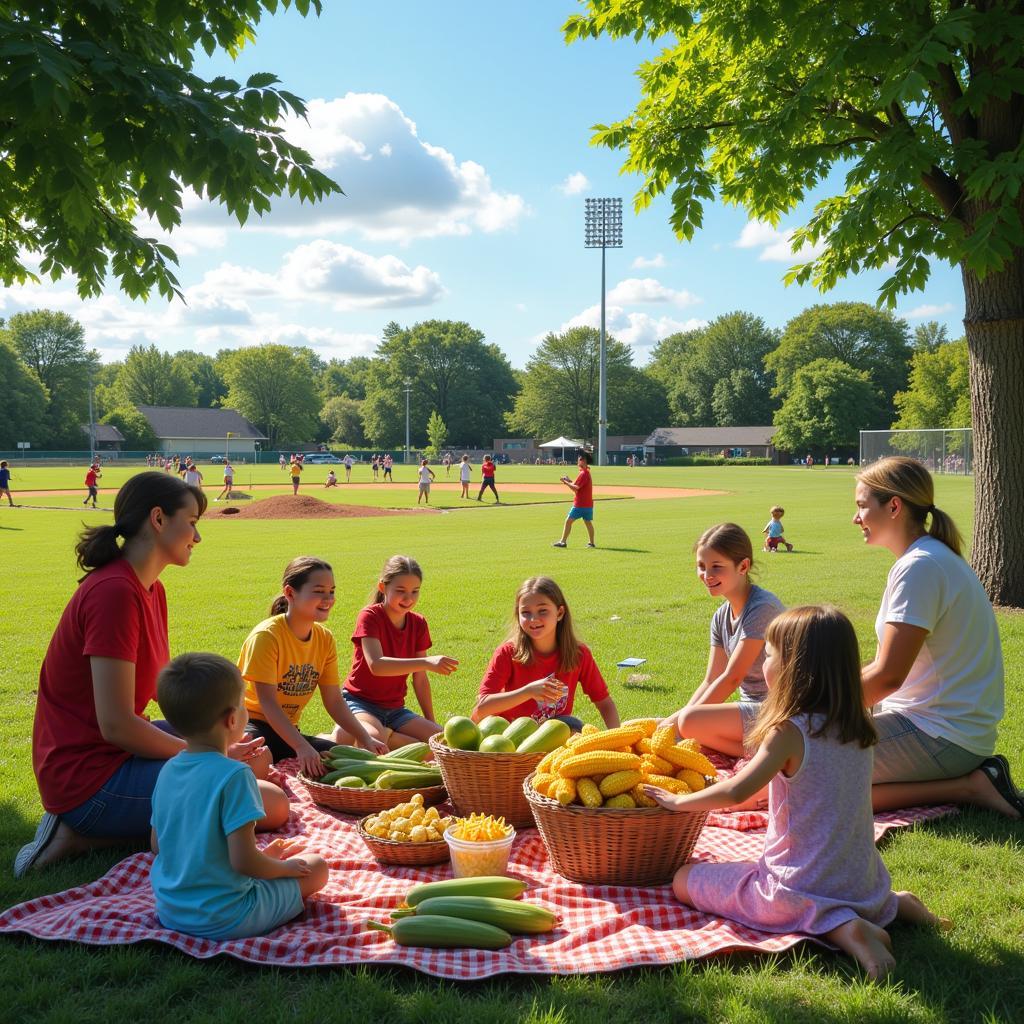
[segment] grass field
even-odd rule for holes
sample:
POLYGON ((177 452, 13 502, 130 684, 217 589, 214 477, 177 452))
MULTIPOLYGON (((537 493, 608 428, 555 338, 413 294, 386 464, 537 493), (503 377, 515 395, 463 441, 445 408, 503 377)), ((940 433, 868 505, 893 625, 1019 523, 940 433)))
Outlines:
MULTIPOLYGON (((437 516, 264 521, 206 520, 190 567, 166 571, 172 653, 205 648, 234 658, 250 627, 265 615, 289 557, 317 553, 334 564, 339 597, 330 624, 342 643, 386 556, 400 551, 418 557, 426 574, 419 608, 430 622, 435 651, 461 658, 460 671, 447 679, 432 678, 438 716, 467 712, 490 654, 508 629, 513 591, 526 575, 549 573, 564 587, 581 637, 590 645, 625 716, 666 713, 678 707, 703 676, 712 604, 693 573, 692 543, 704 527, 729 518, 758 536, 773 502, 786 506, 785 526, 797 552, 760 558, 760 581, 788 604, 833 601, 852 616, 866 657, 873 651, 873 621, 892 556, 866 547, 851 522, 853 478, 847 469, 719 468, 595 470, 595 484, 695 488, 727 492, 704 497, 603 501, 595 518, 599 548, 587 551, 579 524, 566 551, 549 547, 559 534, 566 499, 537 491, 536 504, 478 505, 437 516), (616 678, 615 661, 631 655, 646 657, 648 679, 632 686, 616 678)), ((731 957, 667 969, 546 980, 506 979, 464 986, 432 981, 410 972, 374 970, 265 971, 227 961, 200 963, 159 947, 95 949, 17 939, 0 939, 0 987, 7 1020, 58 1022, 123 1018, 238 1021, 349 1019, 384 1021, 701 1021, 1024 1021, 1024 825, 969 812, 896 836, 883 850, 897 888, 911 888, 958 925, 947 937, 896 927, 897 973, 884 987, 865 984, 847 961, 810 946, 782 958, 731 957)), ((103 512, 12 509, 0 506, 0 540, 4 545, 0 768, 6 780, 0 829, 0 907, 97 878, 124 853, 112 851, 15 883, 8 870, 17 848, 31 837, 40 810, 29 755, 37 670, 57 619, 75 584, 72 544, 82 521, 102 520, 103 512)), ((998 613, 1007 667, 1007 711, 999 743, 1019 774, 1024 773, 1024 614, 998 613)), ((353 504, 414 506, 412 468, 396 467, 410 482, 330 492, 304 485, 303 492, 353 504)), ((14 492, 81 487, 80 469, 15 468, 14 492)), ((937 503, 970 529, 971 480, 939 477, 937 503)), ((498 483, 552 484, 565 469, 553 467, 499 467, 498 483)), ((252 469, 257 498, 291 490, 276 466, 252 469)), ((328 721, 314 701, 302 724, 324 728, 328 721)), ((101 482, 112 489, 131 469, 107 468, 101 482)), ((32 504, 70 504, 73 496, 37 496, 32 504)), ((356 467, 354 482, 370 484, 369 468, 356 467)), ((219 485, 219 467, 211 466, 206 482, 219 485)), ((243 490, 249 484, 247 466, 235 478, 243 490)), ((584 697, 583 718, 599 720, 584 697)), ((112 505, 112 490, 101 492, 101 504, 112 505)), ((308 470, 322 484, 323 466, 308 470)))

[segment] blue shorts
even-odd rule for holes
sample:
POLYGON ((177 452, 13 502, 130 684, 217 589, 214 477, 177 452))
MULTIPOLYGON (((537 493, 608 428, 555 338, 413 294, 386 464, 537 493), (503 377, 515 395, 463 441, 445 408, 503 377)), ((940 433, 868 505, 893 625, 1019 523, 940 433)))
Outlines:
MULTIPOLYGON (((59 815, 62 822, 81 835, 116 838, 148 838, 150 828, 152 796, 158 776, 167 761, 133 756, 122 764, 98 791, 78 806, 59 815)), ((164 720, 151 723, 163 731, 175 735, 174 731, 164 720)))
POLYGON ((363 713, 371 715, 380 722, 382 726, 398 732, 404 724, 419 717, 407 708, 385 708, 347 691, 343 691, 344 698, 353 714, 363 713))
POLYGON ((569 509, 568 520, 581 520, 588 522, 593 520, 594 511, 593 507, 578 507, 574 506, 569 509))
POLYGON ((217 941, 224 941, 265 935, 297 916, 303 909, 303 901, 298 880, 293 877, 271 879, 256 879, 252 893, 254 905, 248 914, 229 929, 217 933, 201 936, 217 941))

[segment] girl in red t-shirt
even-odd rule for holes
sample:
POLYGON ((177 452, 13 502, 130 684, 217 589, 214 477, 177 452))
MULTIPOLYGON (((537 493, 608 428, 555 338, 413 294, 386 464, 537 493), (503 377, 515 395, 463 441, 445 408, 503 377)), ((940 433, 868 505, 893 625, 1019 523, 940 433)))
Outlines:
MULTIPOLYGON (((423 573, 418 563, 407 556, 395 555, 385 563, 370 602, 358 615, 352 636, 354 647, 352 665, 344 686, 344 697, 353 713, 372 738, 384 741, 393 749, 417 740, 425 740, 442 730, 435 721, 428 672, 447 676, 456 670, 459 660, 443 655, 426 655, 432 644, 426 619, 412 610, 418 601, 423 573), (423 717, 404 707, 409 673, 423 717)), ((336 742, 351 742, 350 737, 340 727, 333 733, 336 742)))
POLYGON ((570 611, 560 587, 549 577, 537 576, 526 580, 516 593, 513 624, 508 640, 496 650, 482 680, 472 718, 477 722, 490 715, 501 715, 510 719, 526 716, 541 720, 558 717, 578 733, 582 728, 583 722, 572 714, 576 690, 579 686, 595 705, 608 729, 620 725, 618 711, 589 649, 578 641, 573 629, 570 611))

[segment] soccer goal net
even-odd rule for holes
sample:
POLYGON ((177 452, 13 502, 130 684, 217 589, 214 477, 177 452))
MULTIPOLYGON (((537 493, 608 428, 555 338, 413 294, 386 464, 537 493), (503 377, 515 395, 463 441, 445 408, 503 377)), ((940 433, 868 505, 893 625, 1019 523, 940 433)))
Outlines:
POLYGON ((904 455, 920 460, 932 473, 964 475, 970 475, 973 471, 973 431, 969 428, 956 429, 878 430, 860 431, 860 466, 866 466, 883 457, 894 455, 904 455))

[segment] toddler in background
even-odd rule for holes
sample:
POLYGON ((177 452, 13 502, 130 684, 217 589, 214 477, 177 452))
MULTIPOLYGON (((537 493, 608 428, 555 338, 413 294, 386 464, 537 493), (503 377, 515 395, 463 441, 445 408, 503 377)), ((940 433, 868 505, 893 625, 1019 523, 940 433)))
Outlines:
POLYGON ((785 510, 780 506, 775 505, 770 510, 771 518, 762 531, 766 538, 763 551, 774 553, 781 544, 785 544, 788 551, 793 551, 793 545, 784 538, 784 529, 781 521, 785 510))
POLYGON ((265 815, 255 776, 244 763, 226 757, 226 749, 243 738, 248 716, 243 702, 244 682, 235 664, 215 654, 193 653, 176 657, 161 671, 157 683, 157 700, 166 719, 187 743, 185 750, 163 765, 152 798, 151 844, 156 857, 150 874, 159 920, 165 928, 218 941, 266 934, 302 912, 303 900, 322 889, 328 882, 328 866, 321 856, 302 853, 301 841, 276 839, 260 851, 255 844, 255 823, 265 815))

